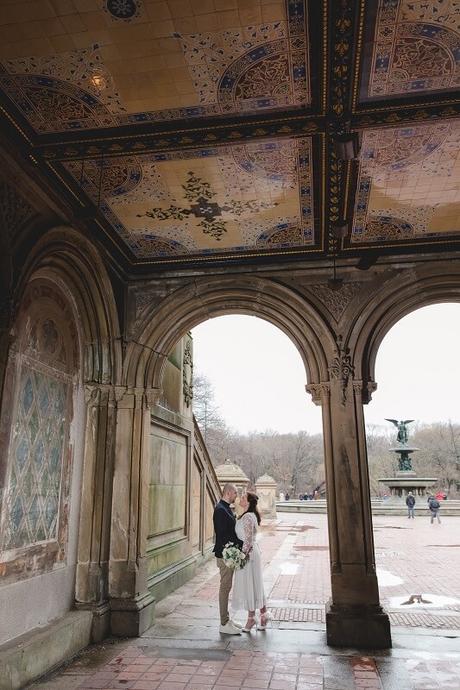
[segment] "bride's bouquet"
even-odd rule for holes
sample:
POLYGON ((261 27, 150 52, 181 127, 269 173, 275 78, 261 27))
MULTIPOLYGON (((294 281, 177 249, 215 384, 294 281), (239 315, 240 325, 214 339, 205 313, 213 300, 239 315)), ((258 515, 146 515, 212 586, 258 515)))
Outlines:
POLYGON ((222 552, 222 556, 225 566, 233 570, 239 570, 243 568, 246 564, 248 560, 246 554, 239 548, 230 542, 225 545, 222 552))

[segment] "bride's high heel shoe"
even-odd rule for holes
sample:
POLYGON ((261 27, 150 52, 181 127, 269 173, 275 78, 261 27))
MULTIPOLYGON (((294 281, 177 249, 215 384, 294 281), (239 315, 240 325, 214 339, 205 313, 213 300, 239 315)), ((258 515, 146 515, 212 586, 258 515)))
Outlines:
POLYGON ((267 612, 263 613, 265 614, 261 614, 260 621, 257 626, 257 630, 262 631, 266 630, 268 622, 269 622, 270 618, 270 614, 267 612))
POLYGON ((256 621, 255 617, 248 617, 247 621, 245 625, 242 629, 242 632, 246 632, 249 633, 256 623, 256 621))

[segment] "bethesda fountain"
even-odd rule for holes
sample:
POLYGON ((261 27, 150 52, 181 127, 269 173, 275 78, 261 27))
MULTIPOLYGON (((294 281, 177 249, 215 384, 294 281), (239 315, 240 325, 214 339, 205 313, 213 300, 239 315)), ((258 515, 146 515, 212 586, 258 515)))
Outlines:
POLYGON ((418 477, 412 466, 412 461, 411 454, 420 449, 409 444, 408 425, 415 420, 405 420, 385 419, 395 425, 398 431, 396 445, 388 450, 397 454, 399 468, 394 477, 388 478, 381 478, 378 481, 386 485, 390 490, 391 498, 396 499, 405 499, 409 491, 415 496, 426 496, 428 488, 432 486, 437 482, 437 478, 418 477))

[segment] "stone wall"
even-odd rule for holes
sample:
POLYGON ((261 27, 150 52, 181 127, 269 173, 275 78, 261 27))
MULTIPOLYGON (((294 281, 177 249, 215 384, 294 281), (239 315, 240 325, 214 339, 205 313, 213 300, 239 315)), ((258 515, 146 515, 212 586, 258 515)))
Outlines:
POLYGON ((14 327, 14 339, 9 351, 2 408, 0 440, 1 469, 0 532, 0 609, 3 615, 0 630, 0 644, 61 616, 73 606, 82 461, 84 402, 79 367, 79 338, 71 308, 66 298, 57 287, 45 281, 34 281, 26 289, 14 327))
POLYGON ((152 411, 152 420, 150 436, 148 541, 147 548, 149 589, 157 600, 187 580, 194 572, 197 565, 209 554, 213 541, 212 511, 219 496, 219 490, 212 466, 198 429, 193 420, 191 390, 192 359, 191 338, 188 334, 176 345, 166 363, 163 378, 162 392, 159 403, 152 411))

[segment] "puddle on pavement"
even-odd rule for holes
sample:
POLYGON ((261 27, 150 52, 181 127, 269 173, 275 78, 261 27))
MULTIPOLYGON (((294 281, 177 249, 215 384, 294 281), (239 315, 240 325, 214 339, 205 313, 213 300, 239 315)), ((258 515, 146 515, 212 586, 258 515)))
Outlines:
POLYGON ((296 574, 299 570, 299 566, 297 563, 287 562, 285 563, 284 563, 279 566, 280 568, 281 574, 286 575, 292 575, 296 574))

